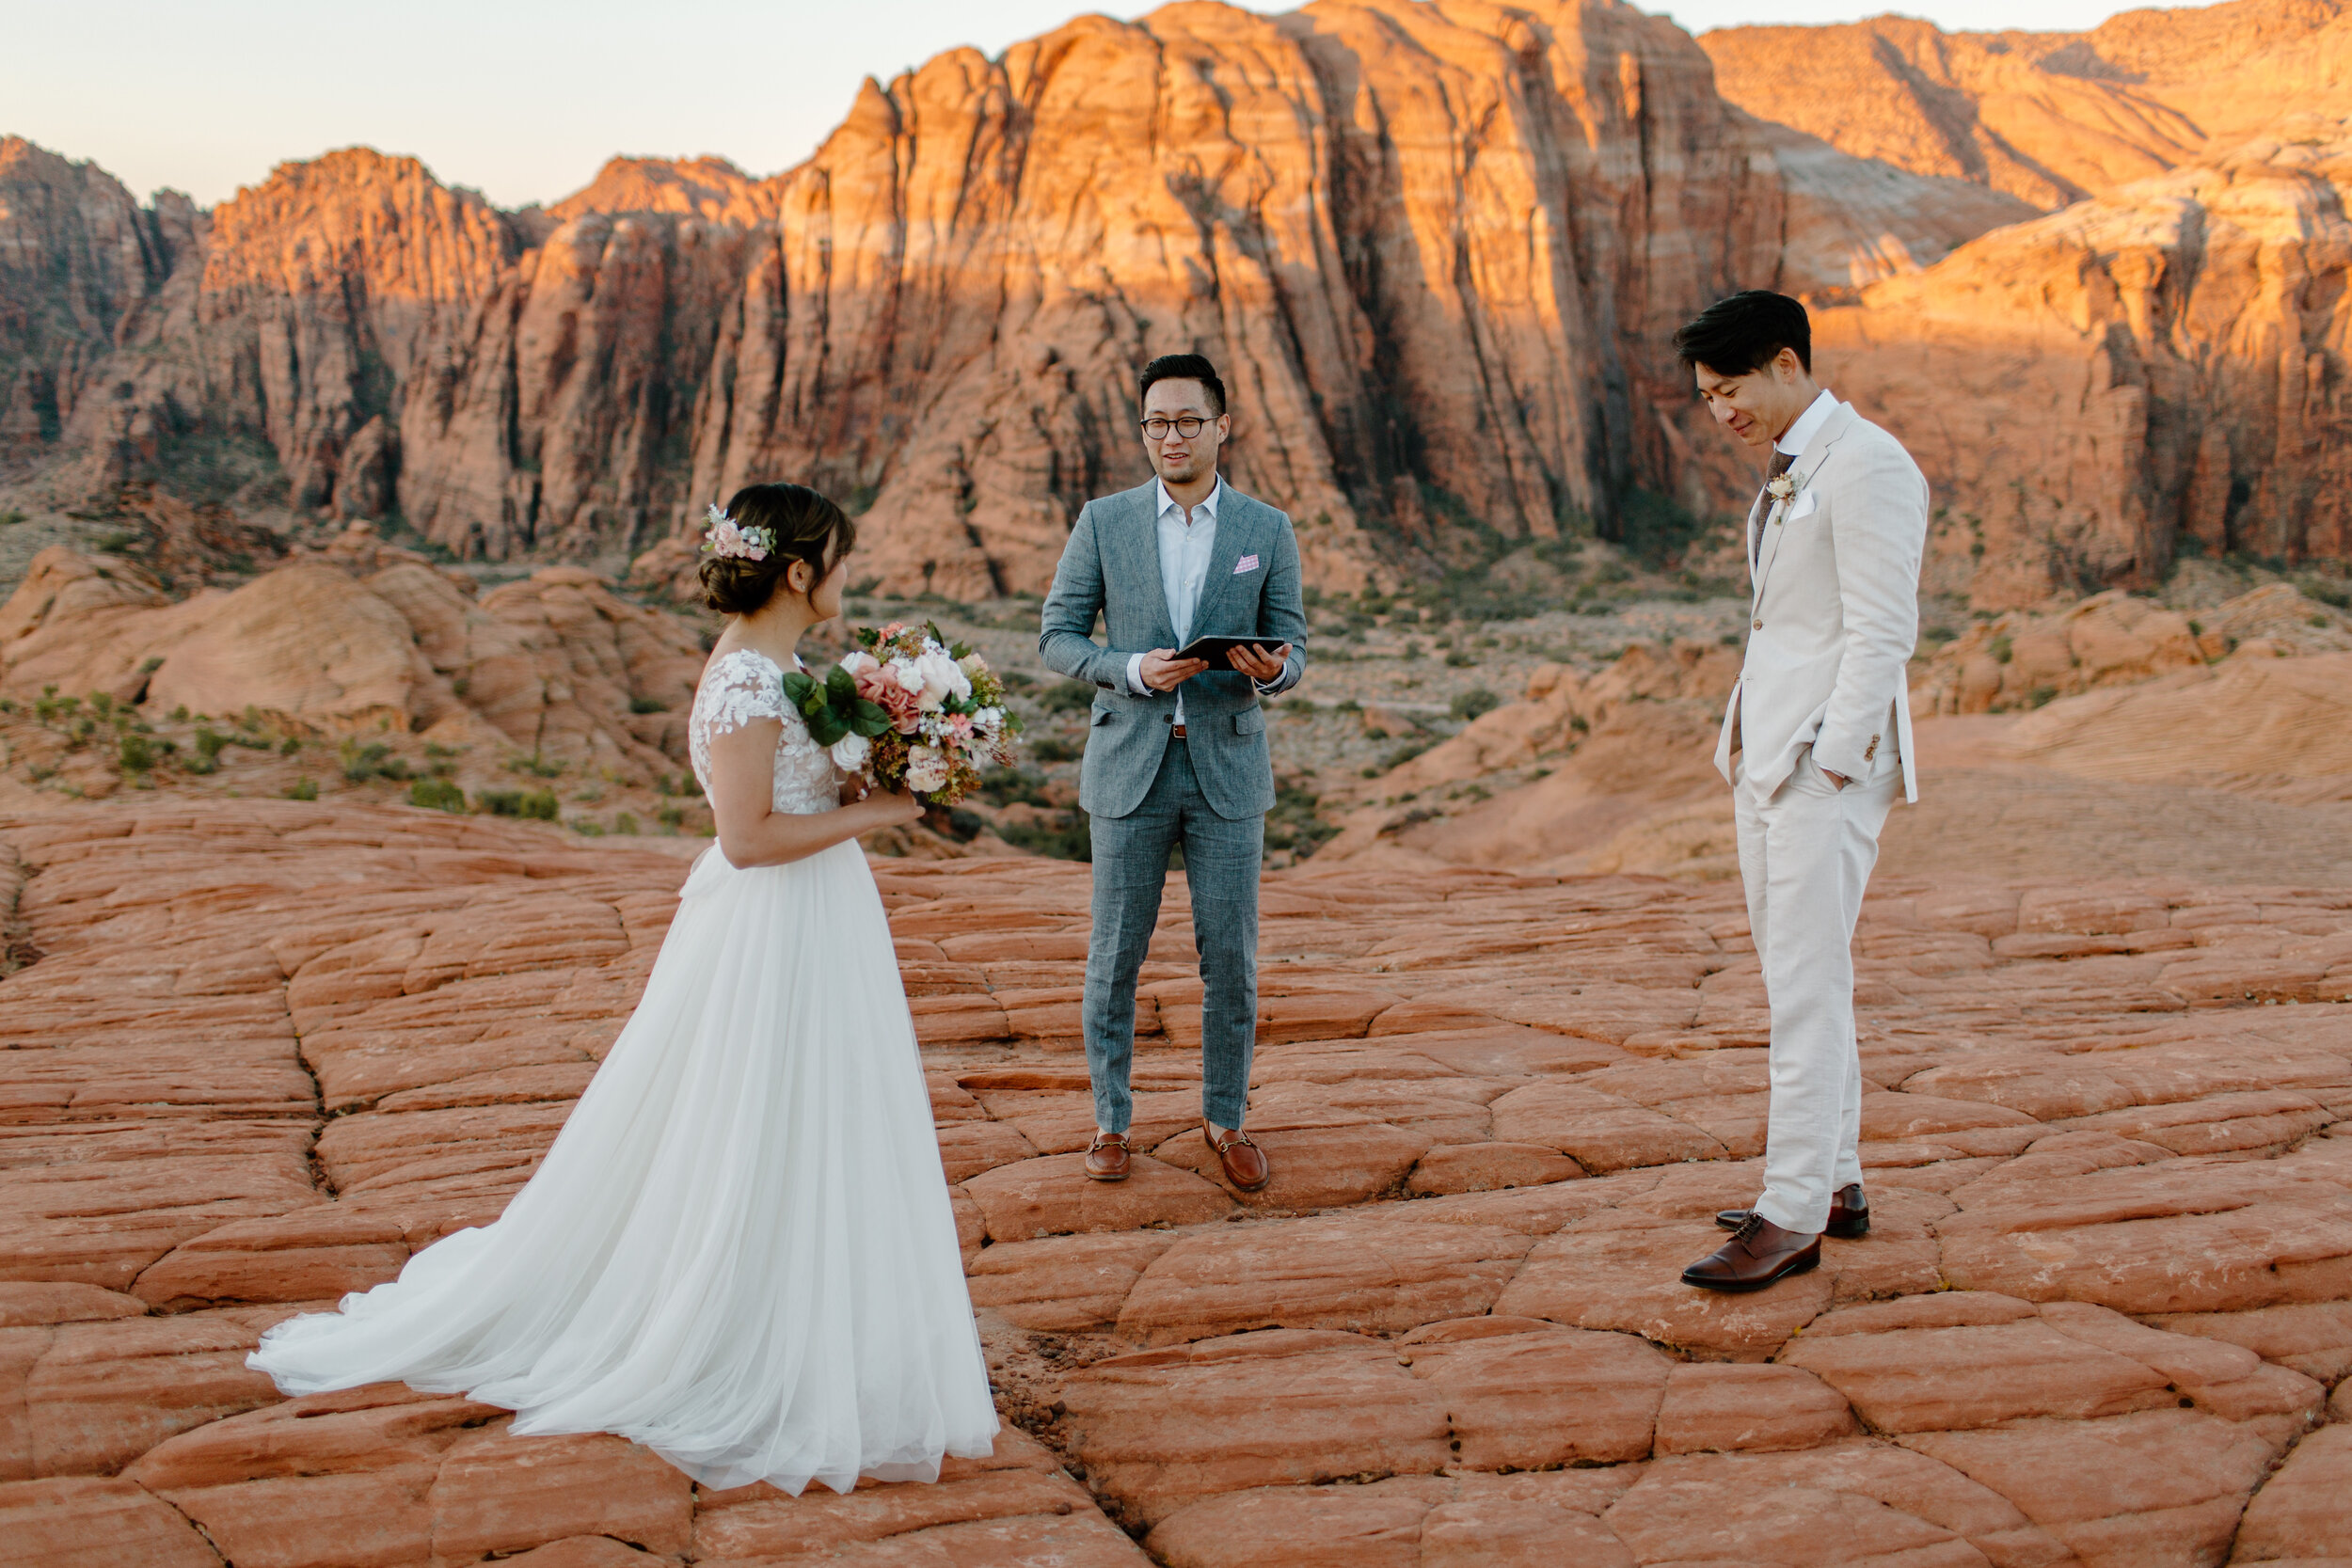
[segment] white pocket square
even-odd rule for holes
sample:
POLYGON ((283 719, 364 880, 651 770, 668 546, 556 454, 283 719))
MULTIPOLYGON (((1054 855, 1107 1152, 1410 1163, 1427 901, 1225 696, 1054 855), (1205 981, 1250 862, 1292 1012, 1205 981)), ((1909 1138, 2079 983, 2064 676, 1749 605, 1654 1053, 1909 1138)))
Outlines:
POLYGON ((1240 557, 1233 569, 1233 575, 1242 575, 1259 568, 1260 562, 1259 558, 1254 554, 1240 557))
POLYGON ((1818 494, 1808 490, 1796 499, 1785 516, 1784 521, 1793 521, 1811 515, 1818 507, 1818 494))

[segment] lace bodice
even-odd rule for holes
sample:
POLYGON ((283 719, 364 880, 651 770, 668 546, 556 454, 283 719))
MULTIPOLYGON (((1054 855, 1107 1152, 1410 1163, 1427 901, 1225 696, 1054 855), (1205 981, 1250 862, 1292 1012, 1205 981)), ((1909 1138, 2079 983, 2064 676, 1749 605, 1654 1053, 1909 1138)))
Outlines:
POLYGON ((695 697, 689 726, 690 759, 694 775, 707 797, 710 772, 710 741, 758 719, 777 719, 783 725, 774 761, 772 810, 803 816, 833 809, 838 804, 838 777, 829 752, 813 740, 801 715, 789 706, 781 689, 782 668, 765 656, 750 649, 739 649, 713 662, 705 673, 695 697))

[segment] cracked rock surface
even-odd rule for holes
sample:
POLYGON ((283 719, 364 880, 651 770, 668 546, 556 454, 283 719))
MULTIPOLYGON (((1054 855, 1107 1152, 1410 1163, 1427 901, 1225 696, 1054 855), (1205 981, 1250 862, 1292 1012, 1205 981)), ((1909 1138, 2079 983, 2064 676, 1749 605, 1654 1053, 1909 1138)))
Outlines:
POLYGON ((495 1407, 384 1386, 284 1402, 242 1358, 269 1323, 389 1277, 419 1246, 497 1214, 548 1145, 641 990, 688 862, 660 848, 418 811, 251 800, 109 802, 0 820, 10 952, 31 956, 0 989, 0 1564, 424 1568, 509 1559, 548 1568, 636 1564, 1661 1564, 2151 1565, 2352 1561, 2342 1503, 2352 1470, 2352 889, 2187 882, 1882 881, 1857 938, 1872 1233, 1825 1243, 1821 1269, 1756 1296, 1705 1296, 1676 1279, 1760 1182, 1766 1014, 1736 884, 1311 864, 1267 876, 1252 1121, 1277 1179, 1257 1195, 1226 1187, 1198 1132, 1200 1002, 1182 878, 1172 882, 1138 1008, 1135 1179, 1102 1187, 1077 1172, 1090 1116, 1076 1026, 1088 871, 1050 861, 876 862, 923 1048, 976 1306, 1008 1429, 991 1461, 949 1464, 940 1485, 708 1492, 617 1437, 514 1438, 495 1407))

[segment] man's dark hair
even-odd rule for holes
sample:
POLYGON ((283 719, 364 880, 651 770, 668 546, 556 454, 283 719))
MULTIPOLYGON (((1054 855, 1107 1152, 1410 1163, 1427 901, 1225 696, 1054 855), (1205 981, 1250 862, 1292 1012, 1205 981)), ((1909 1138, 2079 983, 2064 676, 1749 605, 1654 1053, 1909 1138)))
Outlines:
POLYGON ((1804 308, 1797 299, 1769 291, 1748 289, 1713 303, 1677 331, 1674 344, 1683 364, 1706 369, 1726 378, 1746 375, 1769 364, 1784 347, 1793 350, 1801 365, 1810 373, 1810 323, 1804 308))
POLYGON ((1225 387, 1209 358, 1197 354, 1172 354, 1155 357, 1142 370, 1138 398, 1139 406, 1154 384, 1162 380, 1186 379, 1199 381, 1205 389, 1212 414, 1221 417, 1226 411, 1225 387))

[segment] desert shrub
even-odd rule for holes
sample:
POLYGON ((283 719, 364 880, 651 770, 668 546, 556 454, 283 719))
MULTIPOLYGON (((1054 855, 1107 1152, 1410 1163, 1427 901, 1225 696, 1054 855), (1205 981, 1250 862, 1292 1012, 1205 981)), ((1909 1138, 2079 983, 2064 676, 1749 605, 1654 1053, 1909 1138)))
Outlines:
POLYGON ((154 767, 157 759, 155 748, 146 736, 132 734, 121 736, 118 748, 118 761, 123 770, 133 772, 147 772, 154 767))
POLYGON ((1048 712, 1082 712, 1091 707, 1096 689, 1089 684, 1065 680, 1049 688, 1035 700, 1048 712))
POLYGON ((1036 760, 1046 763, 1057 763, 1074 760, 1081 755, 1082 748, 1077 744, 1056 736, 1045 736, 1038 738, 1030 747, 1031 753, 1036 760))
POLYGON ((460 814, 466 810, 465 791, 453 782, 439 778, 418 779, 409 785, 408 800, 413 806, 460 814))
POLYGON ((347 782, 362 783, 378 778, 400 781, 409 778, 409 768, 405 760, 392 754, 389 745, 383 743, 370 743, 362 745, 348 737, 342 746, 342 772, 347 782))
POLYGON ((318 799, 318 788, 315 780, 305 777, 284 790, 285 799, 296 800, 312 801, 318 799))
POLYGON ((629 712, 639 715, 668 712, 668 705, 657 698, 645 696, 632 696, 629 702, 629 712))
POLYGON ((1450 711, 1456 720, 1471 721, 1500 706, 1502 699, 1490 689, 1482 686, 1470 689, 1454 696, 1450 705, 1450 711))
POLYGON ((977 792, 980 798, 992 804, 999 806, 1020 803, 1046 806, 1051 804, 1042 776, 1029 771, 996 765, 983 771, 977 792))
POLYGON ((560 816, 560 802, 552 791, 543 789, 528 792, 516 790, 484 790, 475 797, 475 809, 489 815, 554 821, 560 816))
POLYGON ((1306 860, 1340 831, 1339 825, 1319 814, 1319 796, 1295 779, 1278 782, 1275 804, 1265 819, 1264 841, 1266 851, 1290 850, 1295 859, 1306 860))
POLYGON ((1091 862, 1090 827, 1087 814, 1081 811, 1063 811, 1052 817, 1030 822, 1006 823, 998 829, 1001 837, 1016 847, 1044 857, 1079 862, 1091 862))

